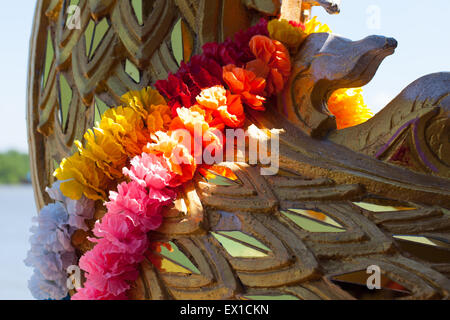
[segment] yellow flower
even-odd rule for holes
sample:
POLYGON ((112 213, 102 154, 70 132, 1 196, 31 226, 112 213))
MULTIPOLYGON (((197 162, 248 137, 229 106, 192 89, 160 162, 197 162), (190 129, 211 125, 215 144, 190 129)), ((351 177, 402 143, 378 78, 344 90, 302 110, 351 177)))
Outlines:
POLYGON ((63 160, 59 168, 54 173, 55 177, 62 181, 61 188, 64 195, 72 199, 78 200, 83 195, 94 200, 106 200, 106 192, 113 183, 120 182, 123 178, 122 170, 126 165, 128 159, 141 154, 144 148, 150 140, 151 133, 163 130, 167 131, 172 121, 171 112, 162 96, 155 90, 149 87, 139 91, 131 91, 122 97, 123 106, 107 110, 96 128, 87 131, 84 136, 85 142, 84 146, 80 141, 74 141, 79 151, 72 156, 63 160))
POLYGON ((286 20, 282 20, 274 19, 268 23, 268 30, 271 38, 277 40, 281 42, 290 48, 298 48, 305 38, 308 35, 299 28, 293 26, 286 20))
POLYGON ((79 200, 83 195, 92 200, 106 200, 106 192, 113 181, 107 177, 102 170, 97 167, 95 162, 90 159, 83 157, 77 152, 69 158, 63 159, 59 168, 55 171, 54 175, 58 180, 62 181, 61 186, 61 190, 64 195, 74 200, 79 200))
POLYGON ((342 89, 335 91, 328 101, 328 108, 336 117, 337 125, 338 129, 342 129, 363 123, 371 118, 373 114, 369 107, 365 104, 362 92, 362 88, 357 88, 353 89, 342 89))
POLYGON ((83 194, 90 199, 97 200, 106 200, 106 194, 112 182, 122 179, 123 175, 121 171, 126 164, 128 157, 137 155, 142 152, 142 147, 146 145, 150 137, 147 138, 143 131, 147 132, 140 115, 131 108, 120 107, 107 110, 103 116, 98 128, 92 130, 88 130, 84 136, 86 142, 84 147, 79 140, 75 142, 79 152, 62 161, 60 168, 55 171, 54 175, 58 180, 63 181, 61 185, 61 190, 65 196, 75 200, 80 199, 83 194))
POLYGON ((305 23, 305 33, 309 35, 309 34, 316 33, 332 33, 331 29, 325 24, 320 23, 322 22, 317 21, 317 17, 313 17, 313 18, 305 23))
POLYGON ((144 123, 140 114, 131 107, 118 107, 116 108, 110 109, 105 112, 100 123, 100 128, 111 135, 124 149, 126 154, 131 157, 141 154, 143 148, 150 139, 147 129, 144 127, 144 123))
POLYGON ((111 179, 123 177, 122 169, 126 164, 127 158, 128 158, 123 147, 118 143, 110 133, 99 128, 95 128, 92 130, 88 130, 84 136, 86 143, 84 148, 80 141, 75 141, 75 143, 81 156, 89 159, 95 162, 98 167, 111 179))
POLYGON ((165 99, 160 95, 158 91, 148 86, 140 91, 131 91, 121 97, 125 107, 129 107, 139 113, 146 122, 147 127, 150 135, 158 131, 167 130, 172 120, 171 114, 171 110, 167 105, 165 99))
POLYGON ((158 91, 150 87, 146 87, 140 91, 131 91, 122 96, 121 100, 125 107, 129 107, 133 109, 137 112, 142 115, 143 118, 147 118, 148 114, 151 113, 161 105, 166 105, 165 99, 160 95, 158 91))

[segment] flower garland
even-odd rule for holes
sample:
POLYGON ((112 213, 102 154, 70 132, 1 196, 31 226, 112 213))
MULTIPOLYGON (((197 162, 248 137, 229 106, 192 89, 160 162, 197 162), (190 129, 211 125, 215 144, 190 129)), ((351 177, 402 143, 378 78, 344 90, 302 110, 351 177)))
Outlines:
POLYGON ((66 266, 76 260, 70 240, 76 227, 86 230, 84 219, 93 219, 94 201, 105 201, 107 212, 95 225, 90 241, 96 245, 79 259, 79 264, 86 278, 84 286, 71 298, 81 300, 104 300, 127 299, 127 292, 139 274, 139 265, 146 257, 151 261, 149 250, 153 245, 147 233, 157 230, 163 222, 163 210, 176 200, 179 186, 191 180, 196 172, 205 168, 198 160, 206 149, 219 153, 223 152, 223 131, 227 128, 239 128, 245 125, 245 107, 264 112, 266 99, 282 91, 291 73, 290 51, 295 51, 308 34, 325 28, 313 20, 305 25, 284 21, 274 20, 269 23, 263 19, 256 25, 221 44, 210 43, 203 46, 203 53, 192 57, 189 63, 182 62, 178 72, 155 84, 156 90, 150 88, 129 92, 122 97, 122 106, 106 111, 97 126, 84 135, 85 144, 76 141, 78 152, 63 160, 54 174, 59 181, 50 192, 57 204, 47 206, 41 211, 38 229, 33 229, 32 250, 26 262, 37 269, 36 279, 31 281, 35 297, 59 299, 68 293, 63 282, 66 266), (201 128, 202 138, 198 141, 194 140, 194 128, 201 128), (55 267, 45 269, 56 254, 55 267), (52 291, 43 286, 52 280, 52 291), (52 237, 52 241, 43 239, 41 235, 52 237), (179 135, 180 131, 188 133, 189 137, 179 135), (59 230, 66 230, 63 236, 59 237, 59 230), (71 258, 62 262, 66 253, 71 258), (52 222, 47 224, 47 215, 52 222), (66 203, 66 211, 61 203, 66 203))

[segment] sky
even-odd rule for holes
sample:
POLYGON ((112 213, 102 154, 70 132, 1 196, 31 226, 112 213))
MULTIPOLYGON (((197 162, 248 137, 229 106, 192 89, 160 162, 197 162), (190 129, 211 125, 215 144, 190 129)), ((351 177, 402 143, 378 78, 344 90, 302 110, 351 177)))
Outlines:
MULTIPOLYGON (((378 34, 396 38, 399 44, 395 54, 384 61, 374 79, 364 87, 364 96, 367 103, 375 112, 382 108, 409 84, 418 78, 427 74, 443 71, 450 71, 450 18, 450 0, 435 0, 428 2, 420 0, 341 0, 341 15, 329 16, 322 8, 315 8, 312 14, 318 16, 320 21, 327 23, 335 33, 353 40, 359 40, 369 35, 378 34)), ((26 94, 29 41, 36 0, 21 0, 19 1, 1 1, 0 8, 0 68, 1 72, 0 83, 0 152, 11 149, 27 151, 26 108, 26 94)))

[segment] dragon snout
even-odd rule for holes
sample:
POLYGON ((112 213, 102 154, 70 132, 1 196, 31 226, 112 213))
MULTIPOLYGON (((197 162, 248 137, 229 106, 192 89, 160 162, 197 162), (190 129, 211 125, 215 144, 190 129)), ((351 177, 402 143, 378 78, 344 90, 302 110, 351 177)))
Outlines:
POLYGON ((339 14, 340 12, 340 8, 339 4, 335 3, 332 4, 327 7, 327 12, 331 14, 339 14))
POLYGON ((398 43, 396 39, 392 38, 387 38, 386 41, 384 48, 385 49, 396 49, 398 45, 398 43))
POLYGON ((339 14, 340 12, 340 0, 321 0, 317 2, 319 3, 318 4, 325 8, 326 11, 330 14, 339 14))

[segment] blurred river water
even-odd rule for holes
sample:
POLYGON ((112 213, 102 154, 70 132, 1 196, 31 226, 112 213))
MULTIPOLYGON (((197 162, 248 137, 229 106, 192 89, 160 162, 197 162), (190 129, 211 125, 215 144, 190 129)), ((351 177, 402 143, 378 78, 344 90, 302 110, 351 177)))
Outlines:
POLYGON ((23 261, 29 249, 29 238, 30 234, 29 230, 32 223, 32 217, 37 215, 34 199, 33 190, 30 184, 21 186, 0 186, 0 216, 1 220, 0 241, 0 300, 26 300, 33 299, 27 287, 28 280, 32 274, 32 269, 25 266, 23 261))

